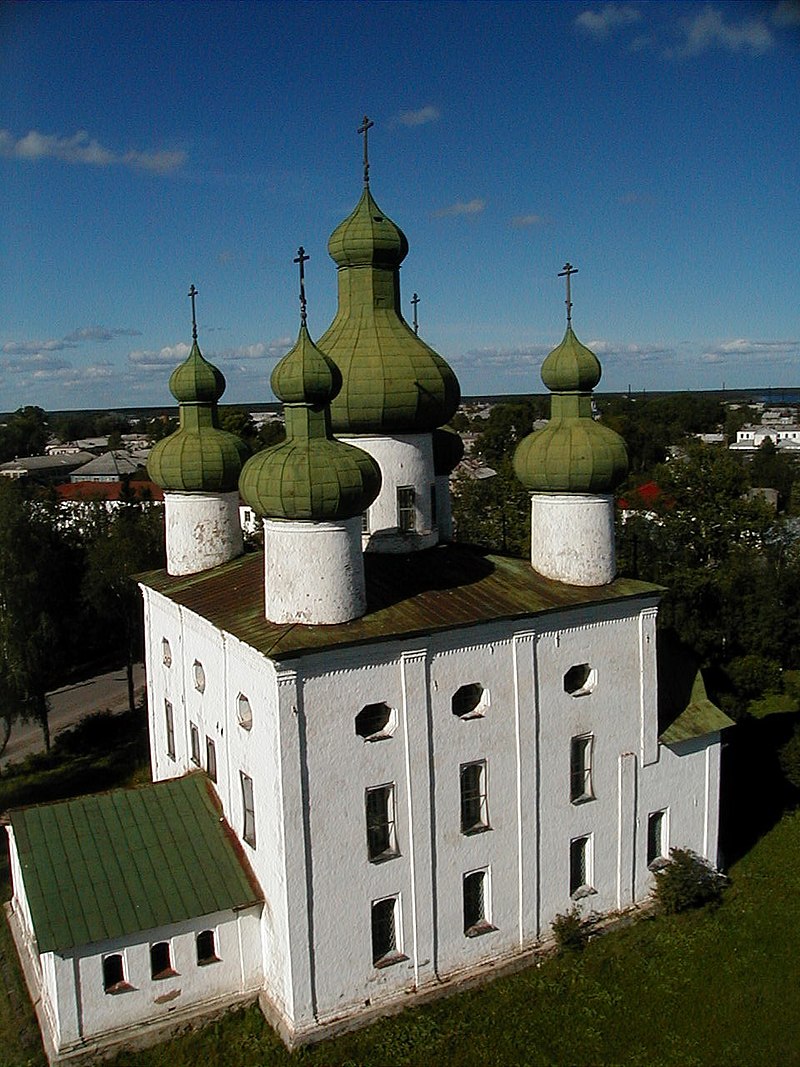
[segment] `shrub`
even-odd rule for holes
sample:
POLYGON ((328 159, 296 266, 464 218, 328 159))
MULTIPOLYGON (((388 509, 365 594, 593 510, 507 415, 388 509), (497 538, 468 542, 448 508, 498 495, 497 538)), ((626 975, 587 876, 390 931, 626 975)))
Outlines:
POLYGON ((576 952, 583 949, 588 940, 589 933, 587 921, 581 915, 580 910, 576 904, 569 912, 557 915, 552 924, 552 928, 559 953, 570 951, 576 952))
POLYGON ((652 894, 659 909, 666 914, 674 914, 710 903, 719 903, 727 878, 706 860, 689 849, 672 848, 668 862, 660 869, 655 872, 655 885, 652 894))

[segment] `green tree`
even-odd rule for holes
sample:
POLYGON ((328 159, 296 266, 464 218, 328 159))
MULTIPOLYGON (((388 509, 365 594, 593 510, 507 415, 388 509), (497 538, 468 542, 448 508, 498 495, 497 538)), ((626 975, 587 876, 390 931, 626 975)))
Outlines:
POLYGON ((110 515, 101 507, 96 508, 86 555, 86 569, 83 582, 83 600, 97 621, 118 635, 125 658, 127 674, 129 705, 132 713, 136 707, 132 665, 141 658, 142 648, 141 608, 139 591, 132 577, 137 573, 164 565, 164 541, 163 514, 160 508, 138 503, 129 491, 117 511, 110 515))
POLYGON ((475 441, 474 450, 488 466, 497 469, 504 457, 511 458, 518 442, 532 431, 534 421, 538 418, 547 417, 548 402, 546 397, 538 397, 511 403, 500 403, 493 406, 481 432, 475 441))
POLYGON ((220 428, 239 437, 252 451, 258 447, 258 431, 250 414, 245 408, 229 406, 220 406, 219 411, 219 422, 220 428))
POLYGON ((0 427, 0 461, 42 454, 49 436, 46 414, 40 407, 27 406, 17 410, 8 420, 5 426, 0 427))
POLYGON ((41 727, 46 748, 50 746, 47 693, 59 680, 67 659, 68 635, 74 615, 71 602, 73 566, 68 546, 59 537, 57 527, 43 502, 29 500, 18 483, 0 478, 0 715, 5 721, 3 732, 6 736, 12 720, 18 717, 35 720, 41 727))
POLYGON ((530 556, 530 496, 514 475, 510 457, 500 459, 497 474, 490 478, 474 479, 465 474, 459 474, 454 481, 452 502, 455 536, 458 541, 522 557, 530 556))
POLYGON ((789 503, 796 471, 794 462, 780 453, 771 439, 766 437, 753 458, 750 468, 750 481, 752 486, 776 489, 779 495, 779 506, 782 510, 789 503))

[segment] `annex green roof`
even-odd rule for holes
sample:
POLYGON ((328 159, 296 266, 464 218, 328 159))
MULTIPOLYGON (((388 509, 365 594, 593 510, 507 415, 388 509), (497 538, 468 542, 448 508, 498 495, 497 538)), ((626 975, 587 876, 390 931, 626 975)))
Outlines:
POLYGON ((708 696, 701 671, 693 657, 667 633, 659 635, 658 659, 659 715, 660 741, 665 744, 672 744, 705 736, 735 725, 734 721, 712 702, 708 696))
POLYGON ((545 360, 541 372, 543 382, 551 391, 551 417, 546 427, 527 436, 518 444, 513 460, 515 473, 523 485, 533 492, 609 494, 622 482, 627 474, 628 460, 625 444, 619 435, 593 418, 591 391, 600 380, 601 368, 596 356, 577 339, 569 323, 564 338, 545 360))
POLYGON ((238 483, 242 497, 259 515, 271 518, 328 521, 348 519, 363 513, 378 495, 381 483, 380 468, 373 458, 362 450, 335 439, 332 435, 329 402, 341 386, 341 375, 333 361, 315 346, 303 321, 297 343, 275 367, 271 379, 273 390, 284 403, 286 440, 257 453, 244 466, 238 483))
POLYGON ((605 586, 590 588, 565 585, 537 574, 526 560, 486 554, 468 545, 444 545, 408 555, 365 553, 364 560, 368 612, 362 618, 336 625, 279 624, 265 620, 263 608, 263 553, 251 553, 205 573, 173 578, 161 570, 138 576, 140 582, 199 615, 277 662, 320 651, 425 635, 507 619, 524 619, 572 608, 639 598, 651 601, 663 593, 661 587, 620 577, 605 586))
POLYGON ((264 897, 229 827, 225 823, 208 778, 199 773, 178 779, 10 811, 10 815, 39 951, 64 953, 75 947, 126 936, 261 901, 264 897))
POLYGON ((367 187, 354 211, 333 233, 328 248, 338 267, 338 310, 332 323, 317 345, 336 362, 343 376, 343 387, 331 405, 332 426, 335 433, 427 433, 447 422, 456 411, 461 397, 458 380, 446 361, 416 335, 401 316, 399 266, 409 247, 400 229, 380 211, 367 187))
POLYGON ((236 489, 242 464, 250 451, 237 436, 219 429, 217 403, 225 388, 225 376, 202 356, 195 336, 189 356, 170 376, 170 389, 179 402, 180 428, 156 444, 148 457, 147 468, 150 479, 165 490, 193 492, 228 492, 236 489))

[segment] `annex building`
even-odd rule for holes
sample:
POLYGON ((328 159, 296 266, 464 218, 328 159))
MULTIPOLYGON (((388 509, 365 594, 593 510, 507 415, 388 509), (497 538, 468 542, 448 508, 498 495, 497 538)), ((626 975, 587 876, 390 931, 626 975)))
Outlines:
POLYGON ((656 625, 660 588, 616 576, 612 493, 627 471, 623 441, 592 418, 592 391, 600 379, 600 363, 572 332, 569 291, 567 333, 541 367, 553 404, 549 425, 520 443, 514 465, 533 502, 530 561, 489 554, 452 542, 448 476, 462 454, 458 436, 446 429, 461 396, 453 370, 402 320, 398 269, 409 248, 405 236, 374 202, 366 168, 362 198, 329 239, 339 287, 338 314, 315 344, 306 323, 303 249, 299 254, 302 314, 297 343, 272 372, 272 388, 284 405, 287 439, 247 460, 241 442, 218 428, 216 406, 226 383, 195 344, 169 381, 182 413, 179 430, 152 449, 149 476, 164 489, 168 569, 142 576, 153 785, 11 812, 9 829, 14 892, 8 913, 52 1063, 163 1035, 179 1024, 255 998, 288 1044, 315 1039, 525 954, 548 938, 553 919, 577 903, 586 914, 622 911, 649 896, 653 867, 678 845, 717 861, 720 732, 730 721, 707 700, 700 677, 658 665, 656 625), (264 522, 264 552, 242 554, 238 492, 264 522))

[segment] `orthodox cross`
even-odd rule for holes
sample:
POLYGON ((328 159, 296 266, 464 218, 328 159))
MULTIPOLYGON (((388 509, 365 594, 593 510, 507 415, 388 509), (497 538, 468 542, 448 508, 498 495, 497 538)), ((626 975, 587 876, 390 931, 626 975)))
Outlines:
POLYGON ((410 302, 413 306, 413 326, 415 334, 418 334, 418 325, 417 306, 421 300, 415 291, 410 302))
POLYGON ((562 277, 566 276, 566 292, 567 322, 568 326, 571 325, 571 312, 572 308, 571 293, 571 275, 578 272, 578 268, 574 268, 568 261, 558 276, 562 277))
POLYGON ((374 126, 374 122, 368 119, 368 115, 365 115, 362 123, 357 132, 364 135, 364 181, 367 186, 369 183, 368 139, 368 130, 374 126))
POLYGON ((193 340, 197 342, 197 331, 196 314, 195 299, 198 292, 193 283, 192 283, 188 294, 191 300, 192 306, 192 316, 193 336, 193 340))
POLYGON ((309 260, 309 256, 305 254, 304 246, 300 246, 298 250, 298 254, 293 262, 299 264, 300 286, 301 321, 304 326, 306 323, 306 300, 304 278, 304 263, 309 260))

